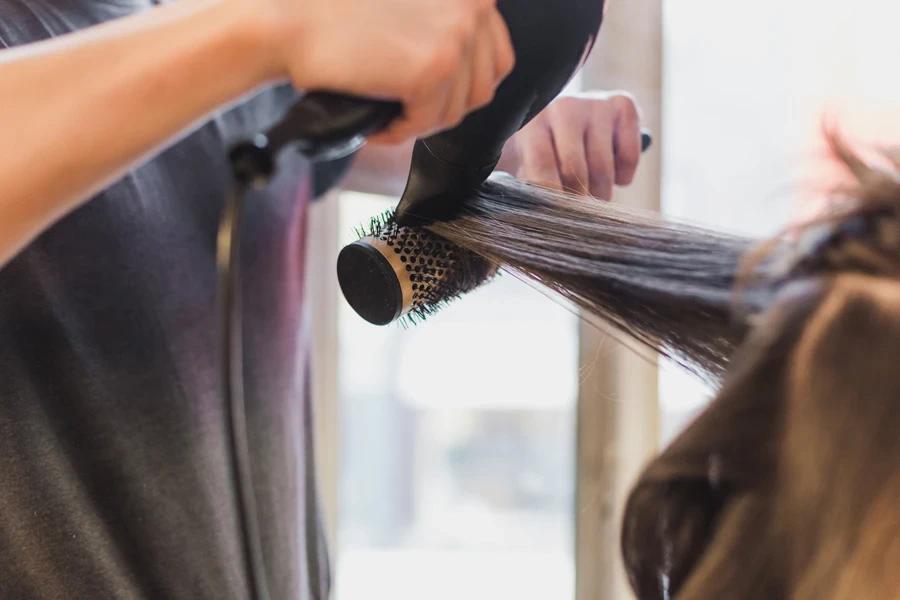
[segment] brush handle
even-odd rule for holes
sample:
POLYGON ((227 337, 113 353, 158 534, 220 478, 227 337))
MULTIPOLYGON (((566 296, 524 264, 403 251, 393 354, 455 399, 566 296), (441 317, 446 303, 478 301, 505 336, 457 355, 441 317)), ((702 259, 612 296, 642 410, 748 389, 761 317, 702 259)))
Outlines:
POLYGON ((645 152, 651 147, 653 140, 652 136, 649 130, 645 129, 641 129, 641 153, 645 152))
POLYGON ((296 145, 298 150, 311 159, 331 159, 349 155, 360 147, 367 137, 382 130, 404 112, 402 104, 395 101, 381 101, 328 92, 310 92, 292 106, 281 121, 266 133, 270 150, 274 154, 287 145, 296 145))
MULTIPOLYGON (((367 137, 384 129, 404 111, 401 103, 394 101, 382 101, 328 92, 311 92, 293 105, 280 122, 266 133, 269 149, 274 155, 286 145, 295 144, 302 153, 313 159, 334 158, 350 154, 359 148, 367 137)), ((652 135, 644 129, 641 133, 641 152, 645 151, 652 145, 652 135)))

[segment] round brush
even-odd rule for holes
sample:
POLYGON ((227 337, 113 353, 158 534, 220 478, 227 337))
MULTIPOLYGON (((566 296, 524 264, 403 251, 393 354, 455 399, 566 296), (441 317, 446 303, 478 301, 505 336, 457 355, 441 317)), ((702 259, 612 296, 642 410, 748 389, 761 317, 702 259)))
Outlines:
MULTIPOLYGON (((374 325, 386 325, 398 320, 414 324, 437 312, 445 305, 491 280, 498 272, 499 266, 472 252, 456 245, 429 230, 426 224, 406 224, 420 221, 404 219, 400 224, 393 210, 372 219, 367 227, 356 230, 361 239, 343 248, 338 257, 337 268, 338 279, 344 297, 357 314, 374 325)), ((456 197, 452 202, 458 215, 465 211, 465 197, 456 197)), ((642 152, 647 150, 653 141, 645 130, 642 134, 642 152)), ((507 173, 495 172, 488 179, 511 178, 507 173)))
POLYGON ((342 249, 337 262, 338 277, 344 296, 353 309, 368 322, 377 325, 386 325, 400 319, 404 322, 415 323, 438 311, 443 305, 483 284, 497 273, 497 267, 476 254, 455 245, 421 226, 400 226, 391 210, 382 215, 373 218, 367 229, 356 231, 362 238, 342 249))

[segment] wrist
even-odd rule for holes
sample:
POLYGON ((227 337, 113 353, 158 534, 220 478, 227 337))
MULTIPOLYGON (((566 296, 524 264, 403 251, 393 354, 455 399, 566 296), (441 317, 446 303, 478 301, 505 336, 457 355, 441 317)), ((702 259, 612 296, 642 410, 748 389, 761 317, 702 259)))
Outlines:
POLYGON ((224 34, 224 41, 229 46, 230 54, 234 55, 234 51, 245 57, 240 67, 245 68, 254 85, 263 85, 286 79, 288 73, 278 42, 283 27, 269 2, 254 0, 222 0, 219 10, 221 30, 224 34))
POLYGON ((231 0, 234 2, 248 4, 255 15, 256 23, 249 26, 249 35, 253 37, 261 55, 267 57, 266 70, 270 79, 283 80, 290 79, 295 88, 302 90, 316 89, 321 69, 314 54, 320 49, 314 40, 321 36, 323 26, 316 17, 316 11, 323 9, 317 3, 292 0, 231 0))

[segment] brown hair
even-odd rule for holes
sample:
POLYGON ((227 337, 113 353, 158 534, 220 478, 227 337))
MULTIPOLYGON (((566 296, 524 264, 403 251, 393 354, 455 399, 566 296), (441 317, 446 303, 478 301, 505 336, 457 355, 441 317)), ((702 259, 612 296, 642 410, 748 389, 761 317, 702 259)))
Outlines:
POLYGON ((628 498, 620 544, 632 588, 640 600, 775 599, 808 600, 888 599, 900 595, 900 373, 897 356, 900 351, 900 182, 895 171, 868 168, 835 137, 832 151, 855 176, 857 184, 837 191, 834 213, 805 228, 796 239, 780 238, 760 255, 750 240, 660 220, 604 203, 552 193, 511 181, 493 181, 471 199, 466 217, 430 227, 436 233, 520 275, 541 282, 636 339, 680 359, 687 366, 721 384, 714 400, 644 471, 628 498), (733 295, 739 272, 745 275, 739 296, 733 295))
MULTIPOLYGON (((715 380, 721 376, 735 347, 743 338, 747 329, 746 317, 734 309, 732 291, 742 258, 752 246, 753 241, 699 227, 660 220, 657 215, 583 197, 554 192, 505 177, 487 182, 468 200, 463 215, 450 222, 430 224, 429 230, 503 268, 507 273, 545 285, 587 313, 595 315, 636 340, 659 351, 703 377, 715 380)), ((757 289, 745 295, 748 300, 762 290, 757 289)))

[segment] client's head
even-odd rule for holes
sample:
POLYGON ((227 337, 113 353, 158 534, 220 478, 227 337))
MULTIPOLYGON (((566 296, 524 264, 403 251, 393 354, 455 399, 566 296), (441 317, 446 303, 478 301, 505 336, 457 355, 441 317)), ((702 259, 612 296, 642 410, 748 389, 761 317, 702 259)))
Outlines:
POLYGON ((386 248, 408 257, 404 272, 425 274, 409 286, 415 316, 425 316, 437 303, 478 286, 498 268, 550 287, 583 311, 598 317, 621 333, 667 355, 718 386, 715 399, 642 474, 627 503, 621 540, 626 569, 639 600, 830 600, 885 599, 900 596, 900 444, 900 168, 872 169, 832 136, 834 154, 853 176, 853 183, 833 193, 832 213, 789 235, 764 243, 672 222, 597 200, 556 193, 505 178, 491 180, 465 199, 461 217, 416 231, 385 237, 386 248), (429 273, 428 249, 444 262, 429 273))
POLYGON ((640 599, 706 600, 712 598, 818 600, 885 599, 900 596, 900 413, 900 369, 896 368, 900 334, 900 183, 896 173, 868 168, 836 140, 833 149, 856 176, 856 185, 837 194, 836 212, 802 231, 795 242, 769 254, 767 278, 775 291, 732 356, 714 402, 643 472, 628 501, 622 529, 622 550, 632 586, 640 599))
POLYGON ((900 595, 900 446, 900 176, 896 170, 870 168, 833 137, 833 153, 854 177, 854 183, 834 192, 831 213, 791 234, 763 243, 670 222, 591 199, 559 194, 507 180, 489 182, 470 198, 465 214, 452 222, 430 225, 431 232, 506 270, 549 286, 586 312, 596 315, 624 334, 669 355, 718 386, 716 398, 643 473, 628 500, 620 541, 632 587, 641 600, 765 600, 879 600, 900 595))

